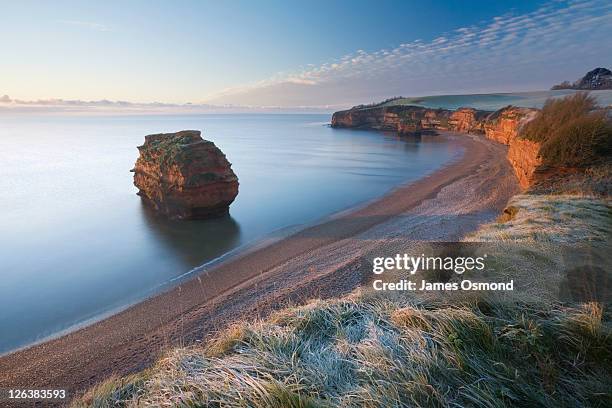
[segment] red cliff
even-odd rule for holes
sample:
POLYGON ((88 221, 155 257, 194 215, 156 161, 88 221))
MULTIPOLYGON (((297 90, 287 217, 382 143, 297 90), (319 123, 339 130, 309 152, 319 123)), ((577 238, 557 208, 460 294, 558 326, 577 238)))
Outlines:
POLYGON ((415 106, 394 105, 390 106, 367 108, 355 108, 334 113, 332 117, 332 127, 341 127, 395 131, 401 134, 408 134, 431 130, 446 130, 464 133, 484 133, 485 137, 495 141, 509 146, 508 158, 514 169, 521 187, 526 188, 533 182, 535 169, 541 164, 539 156, 539 144, 518 138, 520 128, 537 114, 537 109, 523 108, 509 106, 494 112, 477 110, 472 108, 461 108, 454 111, 443 109, 433 109, 415 106))
POLYGON ((518 133, 523 124, 532 119, 537 111, 536 109, 508 106, 497 111, 487 117, 484 124, 484 127, 487 138, 503 144, 509 145, 511 141, 518 137, 518 133))
POLYGON ((228 213, 230 205, 238 194, 238 180, 224 154, 212 142, 202 139, 199 131, 183 131, 176 133, 145 135, 145 143, 138 147, 140 154, 134 169, 134 184, 139 190, 139 194, 145 202, 159 212, 171 218, 180 219, 202 218, 223 215, 228 213))
POLYGON ((484 133, 484 124, 491 112, 487 111, 482 111, 471 108, 459 108, 450 115, 448 130, 451 130, 464 133, 484 133))
POLYGON ((417 133, 423 131, 438 129, 446 129, 448 125, 448 121, 452 111, 441 109, 432 109, 414 106, 393 105, 395 106, 368 108, 354 108, 349 110, 334 113, 332 117, 332 127, 338 127, 372 129, 387 131, 395 131, 401 133, 417 133))
POLYGON ((535 180, 535 172, 541 164, 541 159, 539 155, 540 147, 539 143, 516 138, 509 145, 507 157, 513 168, 521 187, 525 189, 532 185, 535 180))
POLYGON ((510 106, 498 111, 488 117, 484 125, 485 133, 486 137, 490 139, 509 146, 507 155, 516 175, 520 185, 524 189, 528 188, 534 181, 534 174, 536 170, 541 164, 541 160, 539 156, 540 144, 522 139, 518 137, 521 127, 535 116, 538 110, 529 108, 522 108, 510 106))

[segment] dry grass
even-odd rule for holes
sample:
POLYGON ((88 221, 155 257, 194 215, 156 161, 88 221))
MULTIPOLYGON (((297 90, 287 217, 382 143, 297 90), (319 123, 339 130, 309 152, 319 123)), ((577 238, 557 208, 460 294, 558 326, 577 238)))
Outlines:
POLYGON ((516 304, 502 308, 484 301, 454 305, 385 301, 362 298, 316 302, 304 307, 284 311, 280 317, 246 326, 243 338, 221 356, 211 356, 202 348, 174 349, 152 369, 144 381, 139 377, 132 385, 129 378, 119 383, 114 379, 89 392, 86 398, 74 405, 103 406, 316 407, 486 406, 493 407, 518 406, 610 406, 612 384, 610 376, 612 341, 609 321, 597 303, 573 308, 554 306, 516 304))
POLYGON ((514 279, 518 286, 516 295, 520 295, 527 303, 537 299, 548 302, 602 300, 609 301, 612 294, 612 267, 609 256, 612 231, 612 203, 609 199, 583 195, 558 195, 520 195, 513 197, 508 206, 510 215, 500 217, 497 222, 482 226, 477 232, 466 238, 466 241, 481 243, 489 256, 488 268, 495 269, 495 279, 514 279))
POLYGON ((553 169, 546 172, 546 177, 539 177, 537 183, 529 188, 529 192, 535 194, 555 194, 578 195, 586 195, 602 197, 606 198, 612 196, 612 161, 608 161, 607 163, 599 164, 582 169, 571 169, 565 172, 558 169, 553 169))
POLYGON ((546 164, 563 166, 584 167, 601 162, 612 154, 612 126, 603 112, 594 112, 571 121, 558 129, 555 133, 554 137, 543 143, 540 153, 546 164))
POLYGON ((570 167, 586 167, 609 160, 612 153, 612 126, 606 112, 598 108, 596 98, 584 92, 580 92, 561 99, 549 99, 535 118, 527 123, 521 130, 521 137, 541 143, 540 153, 544 165, 570 167))
POLYGON ((587 115, 598 107, 596 98, 590 95, 586 92, 578 92, 563 98, 551 98, 546 101, 540 113, 523 127, 521 131, 521 136, 529 140, 537 142, 544 142, 554 137, 557 130, 564 125, 587 115))

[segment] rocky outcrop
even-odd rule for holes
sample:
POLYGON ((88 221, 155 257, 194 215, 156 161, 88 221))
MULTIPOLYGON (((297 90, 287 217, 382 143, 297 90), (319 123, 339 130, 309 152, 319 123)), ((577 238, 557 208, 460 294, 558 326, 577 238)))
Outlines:
POLYGON ((482 111, 470 108, 461 108, 455 111, 444 109, 436 109, 407 105, 396 105, 392 106, 371 108, 355 108, 334 113, 332 117, 332 127, 341 127, 363 129, 373 129, 387 131, 394 131, 400 134, 416 134, 436 130, 449 130, 474 133, 484 133, 484 124, 487 117, 494 112, 482 111))
POLYGON ((460 108, 450 114, 449 125, 449 130, 465 133, 484 133, 484 125, 488 116, 492 113, 488 111, 482 111, 471 108, 460 108))
POLYGON ((200 131, 189 130, 176 133, 145 135, 145 143, 138 147, 140 154, 133 169, 135 186, 139 189, 139 194, 145 202, 158 212, 175 219, 188 219, 212 217, 228 214, 230 205, 238 194, 238 180, 231 168, 231 164, 223 153, 211 141, 203 140, 200 135, 200 131))
POLYGON ((401 134, 413 134, 433 130, 446 130, 464 133, 479 133, 492 140, 509 146, 508 153, 508 159, 512 165, 522 188, 527 188, 534 180, 534 175, 536 170, 541 163, 539 156, 539 144, 518 138, 520 129, 525 123, 533 118, 539 110, 509 106, 495 112, 478 110, 471 108, 461 108, 455 111, 440 109, 432 109, 415 106, 396 105, 392 106, 369 108, 355 108, 334 113, 332 119, 332 127, 341 127, 395 131, 401 134))
POLYGON ((512 141, 518 137, 518 133, 523 124, 532 119, 537 112, 537 109, 508 106, 497 111, 486 117, 483 123, 484 130, 486 137, 490 139, 506 145, 510 145, 512 141))
POLYGON ((597 90, 612 89, 612 71, 606 68, 599 67, 591 71, 590 71, 582 78, 573 83, 566 81, 551 88, 553 90, 567 89, 588 90, 597 90))
POLYGON ((431 109, 417 106, 399 105, 392 106, 369 108, 354 108, 349 110, 334 113, 332 117, 332 127, 342 128, 340 127, 363 129, 372 129, 397 132, 402 134, 426 132, 437 129, 446 129, 451 115, 453 111, 442 109, 431 109))
POLYGON ((536 109, 524 108, 509 106, 495 112, 478 110, 471 108, 460 108, 455 111, 443 109, 433 109, 415 106, 397 105, 387 107, 359 109, 355 108, 334 113, 332 117, 332 127, 339 127, 393 131, 403 134, 417 133, 428 130, 446 130, 467 133, 484 133, 486 137, 504 144, 509 144, 510 140, 515 139, 522 124, 531 119, 537 111, 536 109))

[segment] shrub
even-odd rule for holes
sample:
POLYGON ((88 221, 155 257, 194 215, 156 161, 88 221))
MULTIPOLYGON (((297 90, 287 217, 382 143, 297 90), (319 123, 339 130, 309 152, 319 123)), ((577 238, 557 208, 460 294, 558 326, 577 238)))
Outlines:
POLYGON ((612 149, 612 126, 605 112, 599 109, 595 98, 587 93, 581 92, 560 99, 551 99, 547 100, 541 112, 523 127, 520 136, 525 139, 541 143, 540 154, 544 164, 556 166, 579 167, 585 167, 609 160, 612 149))
POLYGON ((577 118, 562 126, 547 140, 543 143, 540 152, 546 164, 576 167, 584 167, 592 165, 601 161, 605 158, 609 158, 612 151, 612 126, 603 114, 595 112, 577 118))
POLYGON ((541 112, 521 129, 520 136, 525 139, 541 143, 540 154, 543 164, 552 166, 565 167, 587 167, 609 161, 612 150, 612 125, 606 111, 599 108, 594 97, 585 92, 579 92, 561 99, 551 99, 547 100, 541 112))
POLYGON ((588 114, 598 107, 596 99, 592 96, 585 92, 579 92, 560 99, 548 99, 545 103, 540 113, 532 120, 525 125, 521 132, 521 136, 525 139, 537 142, 544 142, 554 136, 557 130, 561 127, 576 119, 588 114))

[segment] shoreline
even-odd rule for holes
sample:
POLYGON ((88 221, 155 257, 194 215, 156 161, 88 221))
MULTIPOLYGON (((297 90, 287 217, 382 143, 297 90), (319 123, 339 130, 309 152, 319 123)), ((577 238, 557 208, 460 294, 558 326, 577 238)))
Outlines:
MULTIPOLYGON (((261 317, 284 305, 317 297, 334 297, 350 291, 359 284, 359 266, 355 259, 324 259, 340 245, 351 245, 350 241, 372 229, 387 224, 395 218, 437 197, 442 190, 474 174, 480 168, 494 165, 495 159, 503 163, 505 177, 509 176, 504 147, 481 137, 451 134, 445 142, 456 143, 465 149, 462 156, 420 179, 397 187, 379 198, 328 217, 289 236, 231 257, 208 270, 197 272, 177 286, 148 298, 104 319, 61 336, 3 355, 0 359, 0 383, 5 387, 65 388, 72 395, 113 374, 124 375, 144 368, 157 359, 161 352, 170 346, 185 345, 200 341, 234 321, 261 317), (315 271, 304 271, 306 263, 298 258, 314 261, 315 271), (46 372, 46 378, 40 378, 39 372, 46 372)), ((500 198, 492 207, 504 205, 504 196, 500 198)), ((442 229, 441 236, 453 234, 442 229)), ((489 189, 496 185, 489 183, 489 189)))
MULTIPOLYGON (((276 243, 304 230, 331 221, 336 218, 352 213, 378 201, 384 197, 419 180, 419 179, 402 182, 381 195, 349 206, 323 216, 313 221, 288 226, 280 228, 230 250, 217 257, 198 265, 183 273, 159 284, 146 295, 127 304, 103 311, 60 330, 54 333, 43 336, 27 344, 8 351, 0 352, 0 360, 6 356, 26 350, 57 339, 86 328, 123 312, 141 303, 171 290, 180 285, 225 263, 276 243)), ((422 179, 460 160, 465 152, 464 148, 458 147, 452 158, 436 169, 423 174, 422 179)), ((441 135, 429 135, 429 137, 442 138, 447 136, 441 135)), ((459 135, 463 137, 467 135, 459 135)))

